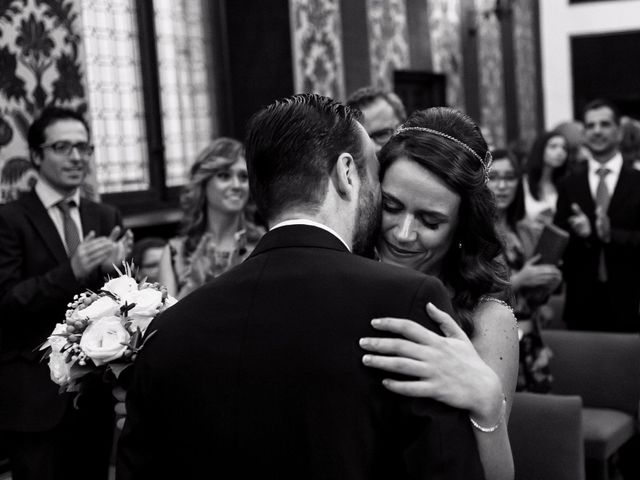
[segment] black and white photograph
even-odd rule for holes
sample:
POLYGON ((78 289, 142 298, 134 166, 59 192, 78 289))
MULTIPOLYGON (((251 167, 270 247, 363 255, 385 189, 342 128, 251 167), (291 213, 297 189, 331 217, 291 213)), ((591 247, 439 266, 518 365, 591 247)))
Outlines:
POLYGON ((640 480, 640 0, 0 0, 0 480, 640 480))

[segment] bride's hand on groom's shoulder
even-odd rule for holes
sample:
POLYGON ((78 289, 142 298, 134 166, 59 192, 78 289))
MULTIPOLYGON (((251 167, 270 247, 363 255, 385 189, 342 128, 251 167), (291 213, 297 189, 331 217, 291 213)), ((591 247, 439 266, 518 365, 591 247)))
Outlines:
POLYGON ((502 401, 502 389, 499 377, 479 356, 469 338, 451 316, 428 303, 427 313, 438 324, 444 335, 440 335, 411 320, 394 318, 383 318, 371 320, 372 325, 376 330, 397 334, 403 338, 379 337, 367 337, 360 340, 361 347, 369 352, 363 356, 363 363, 367 366, 414 378, 406 380, 386 379, 382 382, 386 388, 396 393, 412 397, 431 398, 457 408, 469 410, 480 418, 494 410, 502 401))

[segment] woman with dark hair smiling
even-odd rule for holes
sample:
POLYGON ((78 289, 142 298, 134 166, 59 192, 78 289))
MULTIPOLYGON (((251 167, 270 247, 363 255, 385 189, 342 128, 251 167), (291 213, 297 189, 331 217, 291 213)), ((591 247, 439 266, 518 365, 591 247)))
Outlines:
POLYGON ((365 365, 413 377, 409 380, 385 379, 385 388, 402 395, 431 398, 468 411, 476 436, 486 478, 505 480, 513 478, 513 463, 507 431, 507 424, 516 383, 518 364, 518 343, 516 323, 511 309, 505 301, 510 297, 507 270, 502 259, 503 249, 495 224, 495 202, 488 183, 492 158, 479 128, 467 115, 451 109, 439 107, 415 112, 396 132, 379 153, 383 202, 382 232, 378 244, 378 253, 382 261, 414 269, 438 277, 449 290, 459 325, 445 313, 429 304, 428 313, 439 325, 445 336, 440 338, 412 321, 398 319, 376 319, 371 323, 379 330, 400 334, 406 338, 366 338, 361 340, 362 347, 371 352, 362 358, 365 365))
POLYGON ((564 136, 556 132, 546 132, 536 138, 527 159, 526 166, 526 176, 523 182, 525 197, 525 207, 527 216, 534 221, 541 223, 548 223, 552 221, 556 211, 557 193, 557 183, 566 175, 568 163, 568 148, 567 141, 564 136))

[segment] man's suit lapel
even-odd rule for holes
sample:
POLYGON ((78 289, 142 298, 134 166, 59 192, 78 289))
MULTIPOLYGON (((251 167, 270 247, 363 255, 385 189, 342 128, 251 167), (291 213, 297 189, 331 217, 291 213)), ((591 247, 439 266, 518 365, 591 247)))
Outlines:
POLYGON ((634 183, 632 182, 628 171, 624 166, 621 170, 615 189, 608 208, 608 212, 620 212, 624 210, 625 201, 629 194, 633 192, 634 188, 634 183))
POLYGON ((42 239, 43 243, 47 247, 58 262, 62 263, 68 260, 66 250, 58 231, 42 203, 34 191, 24 197, 24 205, 26 213, 34 228, 42 239))
POLYGON ((577 181, 574 186, 575 201, 587 216, 591 218, 595 217, 595 203, 590 190, 588 174, 588 170, 586 167, 580 174, 577 181))
POLYGON ((81 199, 79 209, 83 232, 84 236, 88 235, 93 230, 97 237, 104 233, 100 231, 100 211, 96 204, 83 199, 81 199))

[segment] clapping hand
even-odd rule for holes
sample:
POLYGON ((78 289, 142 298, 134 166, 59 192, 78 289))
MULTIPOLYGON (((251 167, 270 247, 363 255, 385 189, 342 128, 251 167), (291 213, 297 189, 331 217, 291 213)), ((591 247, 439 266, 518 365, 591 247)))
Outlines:
POLYGON ((382 382, 386 388, 396 393, 412 397, 431 398, 457 408, 466 409, 479 421, 495 419, 500 411, 503 397, 501 383, 498 376, 480 357, 466 334, 448 314, 438 309, 433 304, 427 304, 427 313, 440 327, 444 336, 438 335, 412 320, 393 318, 381 318, 372 320, 372 326, 377 330, 398 334, 404 338, 384 338, 368 337, 360 339, 360 346, 371 353, 364 355, 362 361, 367 366, 416 378, 411 380, 400 380, 386 379, 382 382))
POLYGON ((595 226, 597 235, 601 241, 605 243, 609 243, 610 239, 610 221, 608 216, 606 212, 601 206, 597 206, 595 213, 596 213, 595 226))
POLYGON ((584 212, 582 211, 577 203, 572 203, 571 208, 574 214, 568 218, 569 224, 577 236, 584 238, 588 237, 591 233, 591 226, 588 218, 584 212))
POLYGON ((562 275, 560 271, 556 266, 548 264, 536 265, 536 263, 540 258, 539 254, 526 261, 522 268, 511 276, 511 282, 514 290, 518 290, 522 288, 531 287, 546 287, 551 291, 555 290, 562 280, 562 275))
POLYGON ((84 238, 77 248, 71 258, 71 266, 75 277, 79 280, 85 278, 98 267, 107 261, 113 253, 113 242, 108 238, 104 236, 96 237, 95 231, 91 230, 84 238))
POLYGON ((133 233, 128 228, 121 237, 122 228, 116 225, 112 230, 107 238, 111 245, 111 250, 109 255, 105 258, 101 264, 101 267, 104 272, 109 272, 113 270, 114 266, 120 265, 130 254, 133 246, 134 238, 133 233))

